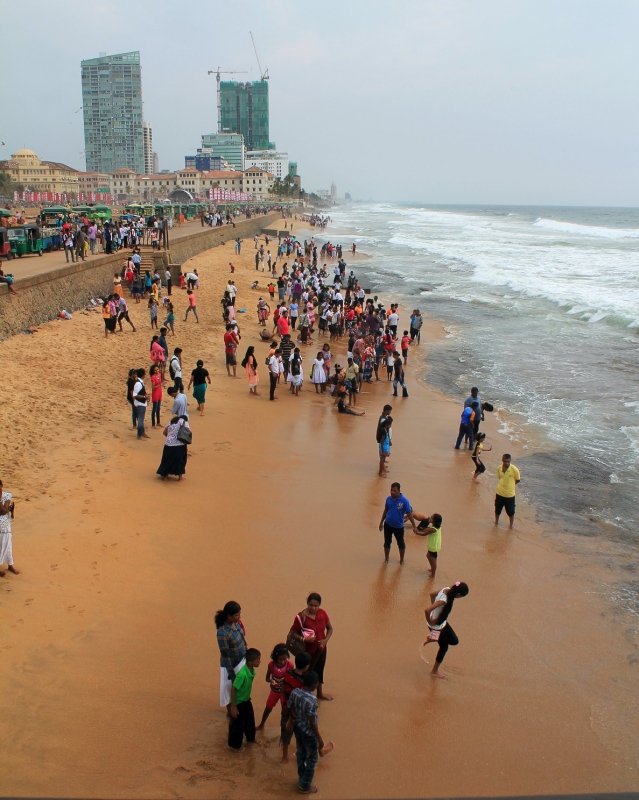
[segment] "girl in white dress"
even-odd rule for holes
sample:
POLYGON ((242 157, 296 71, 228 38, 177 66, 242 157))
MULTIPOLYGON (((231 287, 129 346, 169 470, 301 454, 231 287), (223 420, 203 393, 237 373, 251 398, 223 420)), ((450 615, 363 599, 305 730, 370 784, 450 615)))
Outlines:
POLYGON ((300 348, 296 347, 290 357, 290 365, 287 380, 291 385, 291 391, 294 395, 298 395, 303 382, 303 377, 302 358, 300 352, 300 348))
POLYGON ((321 393, 324 393, 326 388, 326 373, 324 369, 324 360, 323 351, 319 351, 316 358, 313 363, 312 374, 311 379, 315 386, 316 393, 320 393, 320 386, 321 388, 321 393))

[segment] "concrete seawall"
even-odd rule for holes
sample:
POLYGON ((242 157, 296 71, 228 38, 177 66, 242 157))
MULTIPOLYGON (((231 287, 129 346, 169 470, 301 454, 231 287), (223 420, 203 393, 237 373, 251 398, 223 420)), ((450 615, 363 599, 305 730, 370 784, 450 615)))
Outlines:
MULTIPOLYGON (((19 294, 11 296, 5 283, 0 285, 0 340, 55 318, 62 309, 73 311, 85 307, 91 299, 112 293, 114 274, 121 270, 126 251, 98 257, 88 261, 74 263, 34 276, 16 280, 14 285, 19 294)), ((228 241, 229 261, 233 259, 234 251, 232 242, 238 235, 243 239, 245 247, 250 245, 249 240, 280 217, 277 212, 237 223, 235 228, 228 226, 213 228, 206 227, 195 233, 172 240, 168 251, 160 251, 153 254, 154 266, 160 268, 170 265, 174 282, 178 282, 180 265, 190 258, 228 241)))

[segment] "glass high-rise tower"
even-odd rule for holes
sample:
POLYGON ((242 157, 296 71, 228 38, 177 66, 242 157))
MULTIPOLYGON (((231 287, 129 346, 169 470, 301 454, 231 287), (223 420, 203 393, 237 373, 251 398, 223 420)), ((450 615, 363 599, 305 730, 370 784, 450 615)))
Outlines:
POLYGON ((86 167, 87 171, 109 173, 126 166, 138 174, 145 174, 145 164, 140 56, 138 51, 113 55, 101 55, 97 58, 82 61, 81 66, 86 167))
POLYGON ((244 143, 247 150, 259 150, 274 149, 274 144, 269 139, 269 108, 268 81, 260 81, 245 83, 230 81, 220 81, 221 129, 220 133, 241 133, 244 137, 244 143))

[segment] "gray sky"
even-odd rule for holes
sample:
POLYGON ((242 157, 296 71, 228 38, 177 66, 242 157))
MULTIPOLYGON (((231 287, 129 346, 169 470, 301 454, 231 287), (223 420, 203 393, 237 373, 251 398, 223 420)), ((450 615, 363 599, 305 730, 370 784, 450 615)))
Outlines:
POLYGON ((3 44, 0 57, 3 93, 0 121, 1 159, 25 145, 44 157, 84 169, 80 74, 80 59, 133 50, 141 51, 145 119, 151 123, 161 168, 179 169, 200 143, 200 134, 215 130, 215 79, 206 70, 218 67, 249 70, 248 80, 259 76, 248 30, 253 30, 262 64, 270 71, 271 138, 297 162, 306 189, 328 188, 331 182, 360 199, 421 201, 431 203, 482 203, 620 205, 639 206, 639 4, 633 0, 395 0, 326 0, 313 4, 290 0, 233 3, 190 0, 127 4, 113 0, 43 2, 39 0, 2 1, 3 44))

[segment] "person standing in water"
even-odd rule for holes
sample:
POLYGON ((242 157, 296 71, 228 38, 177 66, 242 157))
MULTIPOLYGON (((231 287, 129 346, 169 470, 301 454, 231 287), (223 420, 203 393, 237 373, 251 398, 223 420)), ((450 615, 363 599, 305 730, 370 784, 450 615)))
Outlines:
POLYGON ((468 595, 469 589, 466 583, 457 581, 452 587, 445 587, 437 592, 430 593, 431 604, 424 612, 430 633, 424 645, 434 642, 439 643, 439 648, 434 665, 431 671, 432 677, 444 678, 444 675, 439 674, 439 669, 444 659, 449 647, 458 645, 459 639, 450 625, 448 619, 453 607, 454 600, 459 597, 464 597, 468 595))

